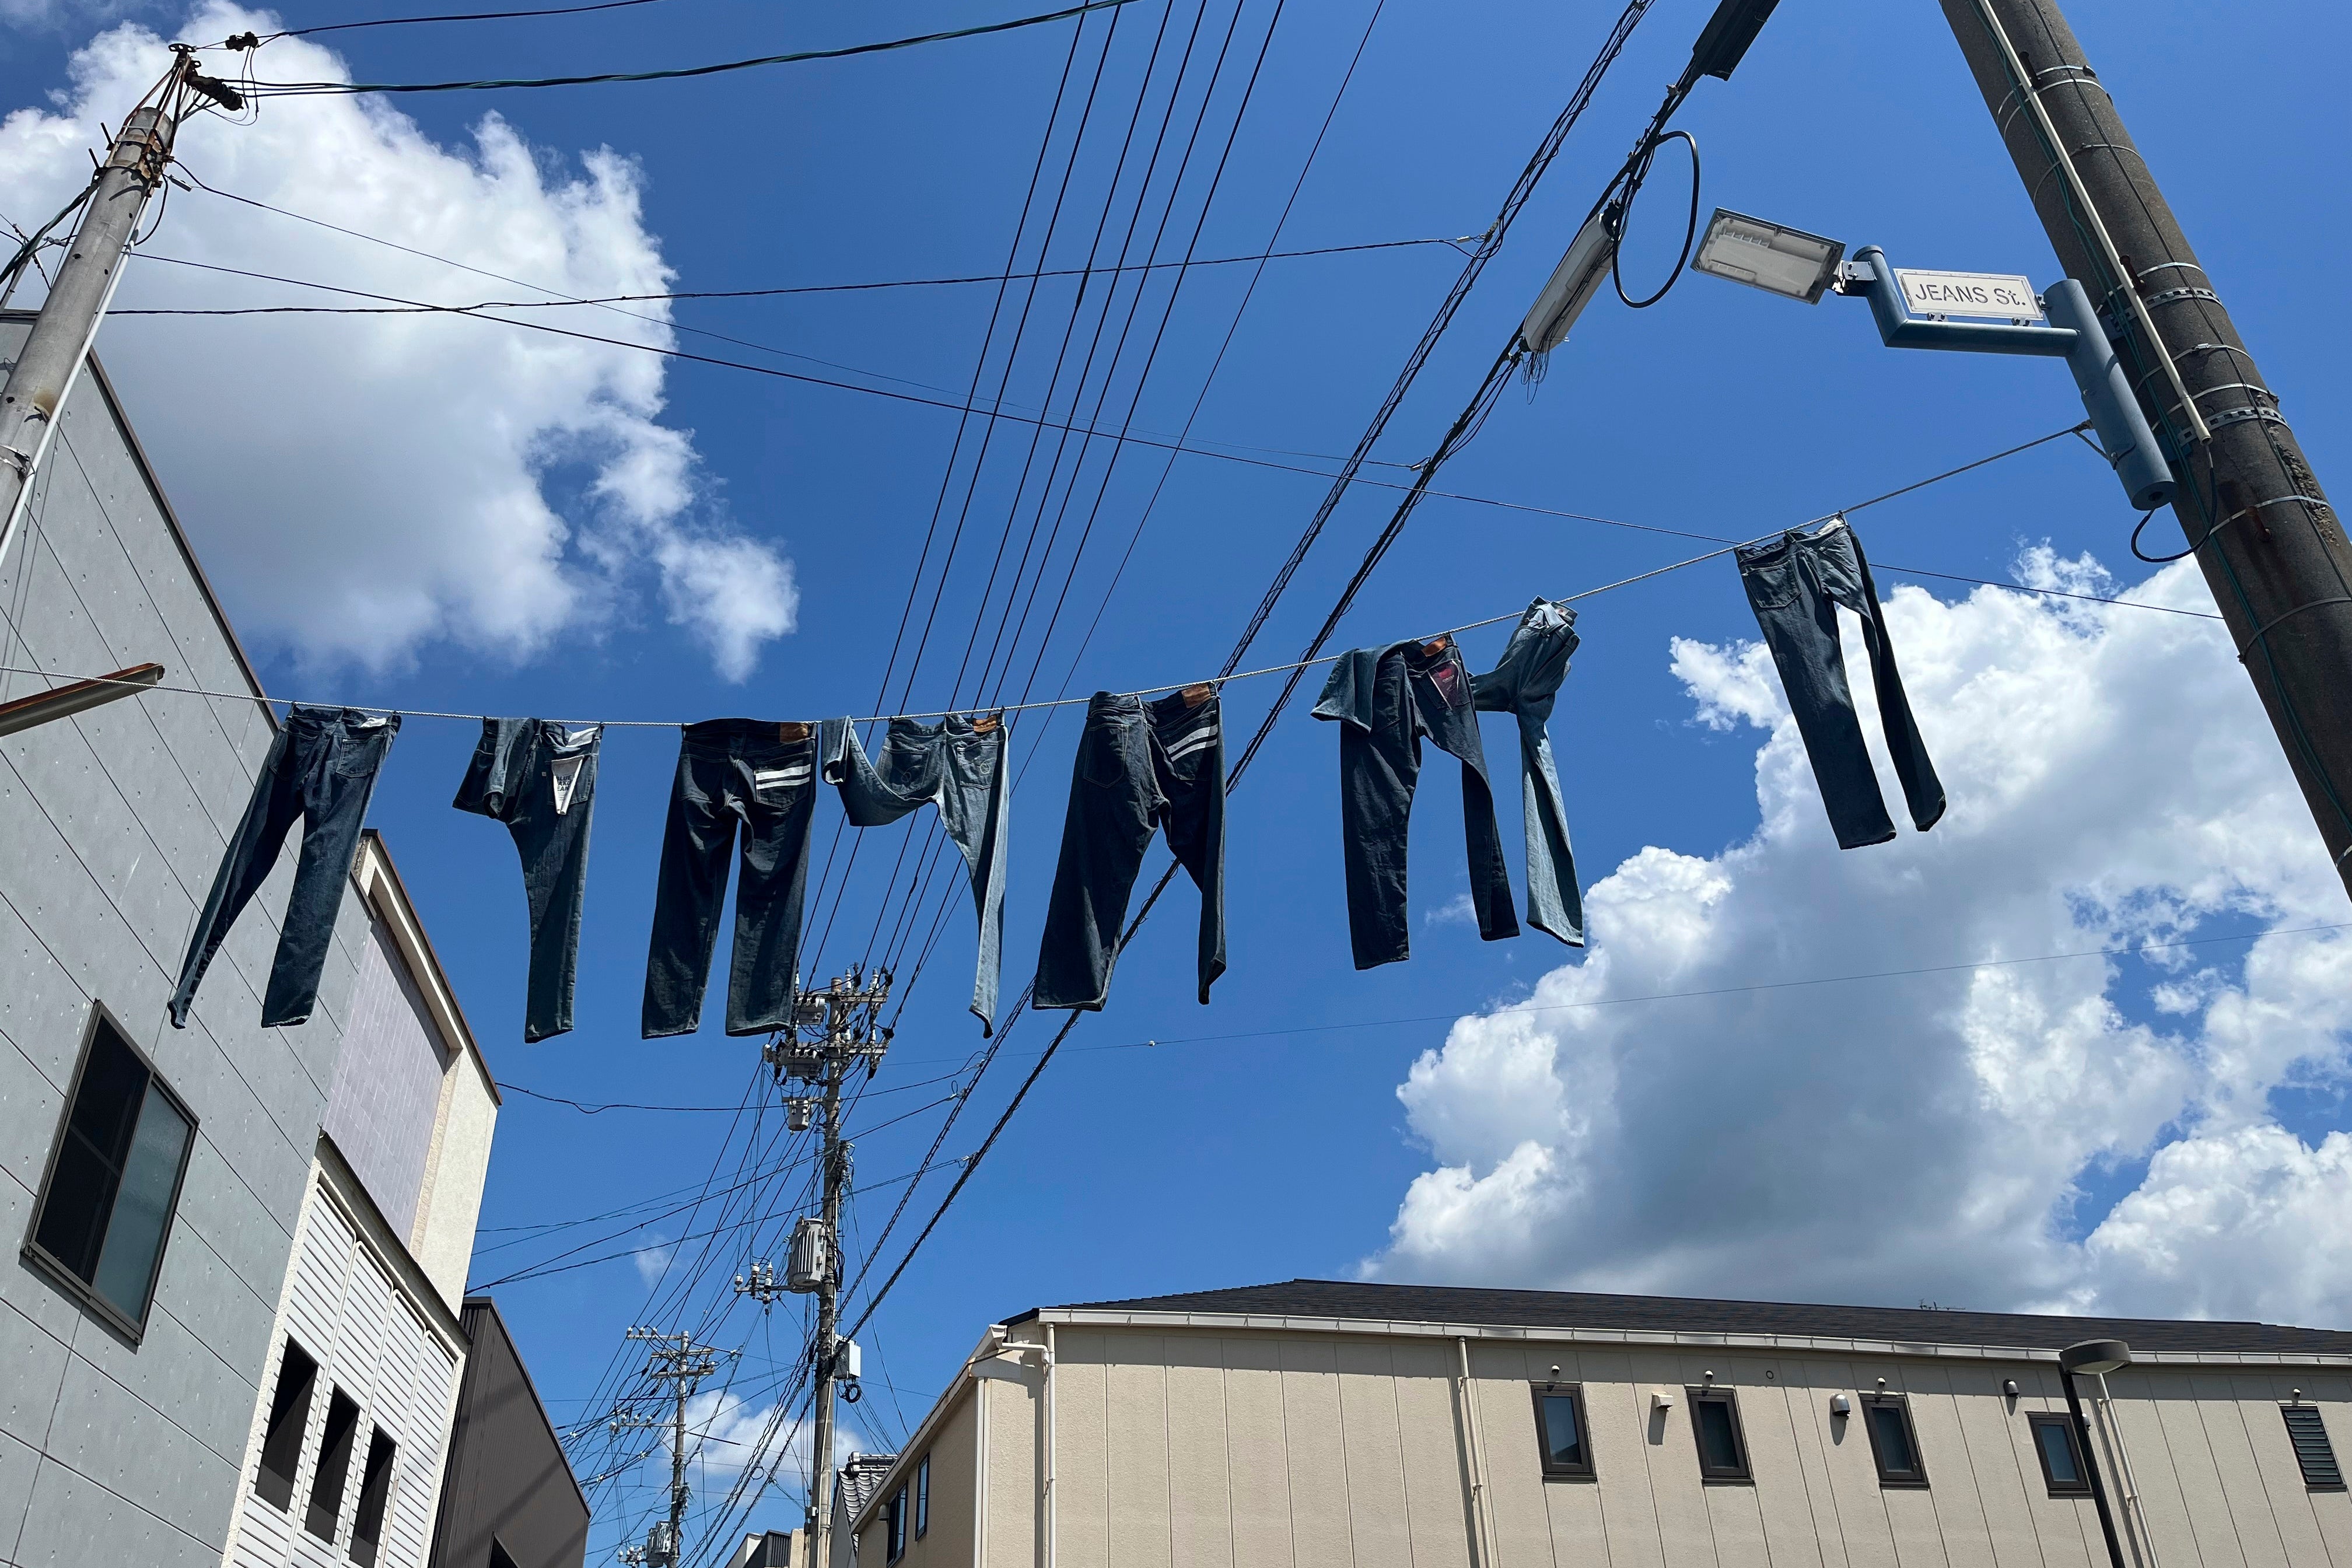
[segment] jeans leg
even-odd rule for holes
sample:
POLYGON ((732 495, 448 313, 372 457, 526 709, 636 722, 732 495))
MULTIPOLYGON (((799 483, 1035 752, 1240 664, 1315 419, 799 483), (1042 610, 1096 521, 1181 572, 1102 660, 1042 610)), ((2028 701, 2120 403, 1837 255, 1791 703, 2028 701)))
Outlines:
POLYGON ((1171 850, 1193 878, 1201 895, 1197 965, 1198 1002, 1207 1005, 1212 984, 1227 969, 1223 893, 1225 775, 1220 700, 1213 695, 1189 714, 1179 708, 1187 694, 1180 692, 1154 706, 1160 744, 1155 750, 1163 824, 1171 850))
POLYGON ((807 861, 816 792, 815 747, 813 742, 794 752, 749 762, 752 784, 743 796, 744 828, 737 888, 737 916, 730 966, 726 1031, 730 1036, 761 1033, 791 1026, 798 981, 797 957, 803 921, 807 861))
MULTIPOLYGON (((992 1035, 1001 973, 1002 929, 1006 889, 1011 780, 1008 735, 1001 717, 996 720, 992 732, 971 755, 975 769, 968 796, 978 820, 966 819, 959 837, 956 816, 947 819, 951 837, 958 837, 971 867, 978 917, 978 940, 974 987, 970 1009, 982 1024, 984 1037, 992 1035)), ((957 785, 951 770, 949 789, 957 785)))
POLYGON ((1517 717, 1520 736, 1529 923, 1570 945, 1583 946, 1584 919, 1561 794, 1545 721, 1523 711, 1517 717))
POLYGON ((373 787, 401 721, 397 713, 376 720, 351 713, 319 737, 297 774, 307 826, 263 1007, 263 1026, 303 1024, 310 1016, 373 787))
POLYGON ((296 782, 297 760, 294 755, 297 729, 290 716, 286 725, 278 730, 257 775, 247 810, 228 845, 204 909, 192 933, 178 983, 167 1006, 173 1026, 184 1028, 198 985, 233 925, 273 868, 285 836, 302 811, 296 782))
POLYGON ((508 819, 521 863, 530 919, 530 945, 526 995, 525 1042, 530 1044, 572 1029, 578 948, 601 734, 581 746, 539 750, 530 778, 514 799, 520 806, 508 819), (563 809, 558 810, 557 788, 551 772, 559 757, 577 760, 577 773, 563 809))
POLYGON ((1796 541, 1769 546, 1759 559, 1739 558, 1743 581, 1783 684, 1840 847, 1853 848, 1892 840, 1897 832, 1886 811, 1852 698, 1840 642, 1833 602, 1823 591, 1796 541))
POLYGON ((1947 799, 1905 692, 1879 599, 1857 538, 1852 542, 1860 590, 1854 607, 1861 620, 1889 752, 1916 829, 1925 832, 1936 825, 1947 808, 1947 799))
POLYGON ((1139 700, 1097 695, 1077 748, 1064 831, 1041 945, 1032 1004, 1035 1007, 1099 1010, 1106 999, 1128 905, 1151 835, 1154 784, 1147 721, 1139 700))
POLYGON ((722 805, 731 763, 721 754, 703 754, 689 743, 682 749, 666 826, 650 940, 641 1035, 648 1038, 694 1032, 698 1022, 724 893, 728 855, 733 845, 736 818, 722 805))
POLYGON ((1407 845, 1410 810, 1420 768, 1419 731, 1402 655, 1381 659, 1375 680, 1372 729, 1368 732, 1350 723, 1342 724, 1340 744, 1341 823, 1346 889, 1354 966, 1360 971, 1409 957, 1407 899, 1407 845))

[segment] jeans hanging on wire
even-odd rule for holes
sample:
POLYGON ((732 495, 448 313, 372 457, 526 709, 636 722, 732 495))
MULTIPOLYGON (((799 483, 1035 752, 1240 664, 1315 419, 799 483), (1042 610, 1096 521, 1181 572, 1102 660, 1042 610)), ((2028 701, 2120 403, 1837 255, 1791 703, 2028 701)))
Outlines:
POLYGON ((485 718, 481 740, 453 802, 454 808, 484 816, 507 825, 520 856, 530 920, 530 942, 526 991, 525 1042, 535 1042, 572 1029, 577 957, 602 725, 575 730, 536 719, 485 718))
POLYGON ((200 982, 235 922, 273 869, 285 837, 298 817, 305 823, 301 848, 265 995, 262 1026, 302 1025, 311 1014, 373 788, 400 724, 400 715, 373 715, 356 710, 294 705, 257 773, 247 812, 229 844, 191 940, 168 1011, 173 1026, 184 1028, 200 982))
POLYGON ((1583 914, 1560 789, 1548 733, 1548 721, 1571 656, 1580 644, 1574 609, 1538 596, 1523 615, 1495 668, 1472 679, 1475 709, 1515 715, 1518 728, 1528 884, 1528 923, 1570 945, 1583 946, 1583 914))
POLYGON ((966 860, 978 913, 978 954, 971 1010, 981 1021, 984 1035, 992 1034, 1000 970, 1011 786, 1006 730, 1001 714, 949 716, 936 725, 899 717, 889 721, 879 766, 870 763, 850 719, 824 721, 821 733, 824 777, 838 787, 849 822, 861 828, 890 825, 926 804, 937 805, 943 828, 966 860))
POLYGON ((1351 651, 1339 658, 1313 710, 1315 717, 1340 721, 1341 832, 1352 952, 1360 971, 1410 956, 1406 882, 1409 816, 1420 770, 1422 736, 1460 760, 1470 898, 1483 940, 1493 941, 1517 935, 1491 790, 1473 705, 1472 682, 1452 637, 1351 651))
POLYGON ((1847 849, 1890 841, 1898 833, 1886 810, 1850 689, 1838 629, 1835 607, 1842 605, 1860 616, 1888 750, 1916 828, 1926 832, 1941 818, 1947 801, 1905 694, 1887 628, 1864 552, 1852 529, 1840 519, 1810 535, 1795 530, 1768 543, 1740 547, 1735 553, 1745 588, 1781 679, 1839 846, 1847 849))
POLYGON ((644 1038, 692 1033, 698 1026, 726 889, 729 855, 740 830, 740 865, 725 1033, 737 1037, 792 1026, 805 889, 807 850, 815 802, 816 742, 811 723, 726 719, 685 726, 663 843, 643 1006, 644 1038))
POLYGON ((1033 1006, 1099 1010, 1105 1004, 1131 892, 1155 828, 1164 827, 1171 850, 1191 874, 1202 896, 1197 970, 1199 1002, 1207 1004, 1211 986, 1226 967, 1223 904, 1224 766, 1220 700, 1213 687, 1202 683, 1154 701, 1101 691, 1093 698, 1078 746, 1065 829, 1040 950, 1033 1006))

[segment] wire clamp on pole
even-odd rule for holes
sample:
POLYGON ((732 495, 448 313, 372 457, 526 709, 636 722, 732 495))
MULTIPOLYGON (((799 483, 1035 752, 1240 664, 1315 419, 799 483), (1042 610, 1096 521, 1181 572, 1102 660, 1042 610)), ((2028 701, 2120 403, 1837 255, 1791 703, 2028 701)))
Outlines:
POLYGON ((2208 428, 2218 430, 2236 424, 2257 421, 2285 426, 2290 423, 2276 409, 2258 405, 2242 405, 2205 415, 2208 428))
POLYGON ((0 446, 0 461, 4 461, 24 479, 29 480, 34 466, 33 457, 13 447, 0 446))
POLYGON ((2150 310, 2182 300, 2196 299, 2220 304, 2219 296, 2210 289, 2189 287, 2182 287, 2163 290, 2144 296, 2145 302, 2150 310))
POLYGON ((2352 605, 2352 595, 2340 595, 2306 602, 2283 613, 2255 631, 2238 649, 2238 657, 2242 663, 2248 651, 2263 639, 2278 626, 2287 620, 2310 609, 2339 605, 2352 605))

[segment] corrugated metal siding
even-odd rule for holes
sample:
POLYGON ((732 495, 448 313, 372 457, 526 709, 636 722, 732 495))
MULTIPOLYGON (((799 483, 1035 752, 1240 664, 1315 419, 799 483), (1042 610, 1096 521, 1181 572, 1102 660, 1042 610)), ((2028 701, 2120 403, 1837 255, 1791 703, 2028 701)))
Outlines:
POLYGON ((372 919, 324 1126, 399 1237, 406 1238, 414 1228, 448 1055, 383 921, 372 919))

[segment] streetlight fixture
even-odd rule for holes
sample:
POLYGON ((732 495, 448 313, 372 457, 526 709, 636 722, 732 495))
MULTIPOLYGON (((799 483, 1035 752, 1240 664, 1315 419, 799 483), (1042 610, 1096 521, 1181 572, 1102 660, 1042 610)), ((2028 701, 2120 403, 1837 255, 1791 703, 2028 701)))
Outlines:
POLYGON ((2072 1423, 2113 1568, 2127 1568, 2075 1381, 2077 1374, 2104 1374, 2131 1363, 2130 1348, 2121 1341, 2099 1340, 2080 1342, 2059 1352, 2061 1377, 2072 1423))
POLYGON ((1836 280, 1845 247, 1843 242, 1717 207, 1691 265, 1698 271, 1813 305, 1836 280))

